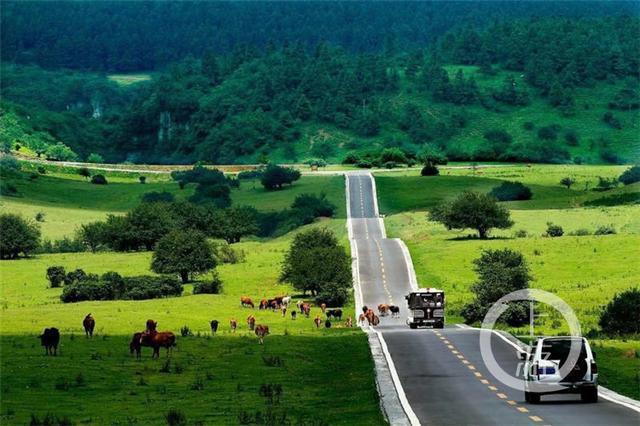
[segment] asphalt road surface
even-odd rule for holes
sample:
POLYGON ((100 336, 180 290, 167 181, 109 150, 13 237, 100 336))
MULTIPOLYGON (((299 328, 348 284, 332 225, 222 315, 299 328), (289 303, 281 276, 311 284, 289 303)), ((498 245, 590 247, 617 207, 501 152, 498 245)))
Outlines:
MULTIPOLYGON (((348 179, 349 207, 352 243, 357 251, 358 267, 363 304, 373 308, 382 302, 401 306, 400 319, 385 317, 377 328, 383 334, 408 401, 422 425, 601 425, 640 425, 640 414, 628 408, 603 399, 594 404, 581 403, 579 395, 561 395, 543 396, 540 404, 525 403, 523 391, 510 388, 496 380, 488 370, 480 354, 479 330, 450 325, 441 330, 425 329, 411 330, 405 323, 407 316, 405 297, 411 290, 410 273, 401 242, 395 239, 387 239, 382 221, 377 216, 373 182, 369 174, 350 174, 348 179)), ((494 334, 491 340, 494 355, 498 364, 511 375, 517 375, 520 361, 515 348, 494 334)), ((421 283, 420 287, 428 287, 430 283, 421 283)))

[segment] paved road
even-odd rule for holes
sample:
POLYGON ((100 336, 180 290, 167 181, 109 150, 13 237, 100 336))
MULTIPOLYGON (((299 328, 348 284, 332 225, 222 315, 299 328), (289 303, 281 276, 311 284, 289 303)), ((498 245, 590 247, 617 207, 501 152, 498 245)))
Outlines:
MULTIPOLYGON (((401 319, 383 318, 378 329, 383 334, 410 406, 423 425, 520 425, 532 424, 547 425, 640 425, 640 414, 630 409, 602 399, 596 404, 582 404, 578 395, 543 397, 542 403, 533 405, 524 402, 523 392, 503 385, 495 379, 487 369, 480 355, 478 330, 449 326, 441 330, 410 330, 404 323, 407 316, 404 296, 410 292, 413 272, 409 270, 401 241, 386 238, 383 221, 378 218, 374 183, 369 174, 350 174, 348 178, 348 199, 350 215, 352 246, 357 252, 358 268, 363 304, 372 307, 384 302, 399 305, 401 309, 401 319)), ((519 361, 514 347, 495 335, 492 339, 493 352, 498 364, 506 371, 516 375, 519 361)))

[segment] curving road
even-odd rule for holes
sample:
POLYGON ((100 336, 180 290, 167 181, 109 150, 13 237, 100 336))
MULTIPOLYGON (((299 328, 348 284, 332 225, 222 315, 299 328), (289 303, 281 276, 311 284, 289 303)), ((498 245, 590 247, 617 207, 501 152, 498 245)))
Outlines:
MULTIPOLYGON (((349 230, 353 253, 357 263, 356 280, 360 284, 361 300, 356 304, 374 307, 381 303, 392 303, 401 307, 401 319, 382 318, 381 324, 376 328, 384 338, 407 401, 416 417, 418 422, 425 425, 615 425, 640 425, 640 415, 637 411, 601 398, 598 404, 580 403, 579 395, 551 396, 543 397, 542 403, 533 405, 524 402, 523 392, 503 385, 489 372, 480 354, 479 330, 452 325, 440 330, 425 329, 411 330, 404 324, 407 314, 404 297, 416 283, 411 260, 402 242, 397 239, 387 239, 383 222, 378 213, 374 180, 369 173, 354 173, 347 175, 347 198, 349 214, 349 230)), ((514 344, 494 334, 491 339, 493 352, 497 362, 509 374, 516 375, 520 363, 514 344)))

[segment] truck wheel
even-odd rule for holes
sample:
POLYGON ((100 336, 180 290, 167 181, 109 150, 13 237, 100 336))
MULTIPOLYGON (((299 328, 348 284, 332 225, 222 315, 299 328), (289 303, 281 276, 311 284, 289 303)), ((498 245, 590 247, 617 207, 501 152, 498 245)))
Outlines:
POLYGON ((529 403, 536 404, 540 402, 540 394, 525 391, 525 401, 529 403))
POLYGON ((409 325, 411 329, 415 329, 417 328, 417 324, 412 323, 410 324, 409 325))
POLYGON ((581 400, 586 403, 596 403, 598 400, 598 392, 597 387, 593 387, 595 388, 587 388, 582 390, 581 393, 581 400))

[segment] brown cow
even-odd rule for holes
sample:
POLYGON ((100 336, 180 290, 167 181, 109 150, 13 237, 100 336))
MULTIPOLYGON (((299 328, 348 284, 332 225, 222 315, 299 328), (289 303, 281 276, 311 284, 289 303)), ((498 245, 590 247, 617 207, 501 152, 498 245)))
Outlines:
POLYGON ((146 332, 152 332, 156 331, 157 327, 157 322, 151 319, 148 319, 146 322, 146 332))
POLYGON ((366 319, 366 317, 364 313, 363 313, 359 315, 358 320, 359 325, 364 325, 364 323, 366 319))
POLYGON ((314 320, 314 322, 317 328, 319 328, 322 322, 320 315, 317 315, 314 320))
POLYGON ((250 330, 254 330, 255 326, 256 319, 255 318, 253 315, 249 315, 247 318, 247 322, 249 329, 250 330))
POLYGON ((141 348, 140 341, 143 333, 142 332, 138 332, 133 334, 132 339, 129 346, 130 348, 130 352, 131 354, 136 353, 136 358, 140 358, 141 356, 141 348))
POLYGON ((346 321, 345 326, 349 328, 353 327, 353 320, 351 316, 349 316, 346 321))
POLYGON ((323 314, 324 312, 325 314, 325 311, 327 307, 326 303, 321 303, 320 307, 323 314))
POLYGON ((380 316, 387 316, 389 313, 389 305, 385 304, 379 304, 378 306, 378 310, 380 314, 380 316))
POLYGON ((283 317, 287 316, 286 315, 287 310, 287 306, 285 305, 281 305, 282 318, 283 317))
POLYGON ((230 327, 233 333, 234 332, 235 332, 237 328, 237 320, 235 319, 231 319, 230 322, 230 327))
POLYGON ((159 358, 160 347, 163 347, 167 349, 167 356, 169 356, 171 351, 172 347, 176 346, 176 339, 175 335, 171 332, 166 331, 162 332, 152 331, 154 332, 146 332, 141 334, 139 342, 140 342, 140 346, 144 346, 153 348, 152 358, 159 358))
POLYGON ((303 303, 301 306, 301 313, 302 313, 308 318, 309 316, 311 307, 309 303, 303 303))
POLYGON ((254 303, 253 303, 251 298, 246 296, 241 296, 240 300, 241 302, 241 306, 244 307, 249 307, 254 308, 254 303))
POLYGON ((380 318, 376 315, 374 314, 371 322, 373 326, 377 326, 380 322, 380 318))
POLYGON ((255 333, 256 335, 259 339, 259 344, 263 344, 264 340, 264 337, 269 334, 269 327, 265 325, 257 325, 255 328, 255 333))
POLYGON ((88 315, 86 315, 83 321, 83 325, 87 339, 93 336, 93 332, 95 327, 95 321, 90 312, 88 315))
POLYGON ((58 329, 54 327, 50 328, 45 328, 43 334, 39 336, 41 341, 41 345, 45 347, 46 355, 51 355, 56 356, 59 343, 60 339, 60 334, 58 329))
POLYGON ((268 301, 266 299, 263 299, 260 301, 259 308, 261 310, 267 309, 268 305, 268 301))
POLYGON ((374 317, 377 317, 372 309, 368 309, 365 315, 369 325, 372 325, 374 317))

